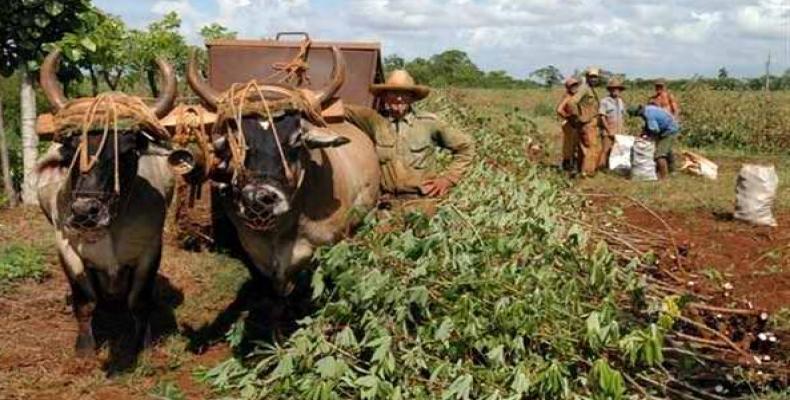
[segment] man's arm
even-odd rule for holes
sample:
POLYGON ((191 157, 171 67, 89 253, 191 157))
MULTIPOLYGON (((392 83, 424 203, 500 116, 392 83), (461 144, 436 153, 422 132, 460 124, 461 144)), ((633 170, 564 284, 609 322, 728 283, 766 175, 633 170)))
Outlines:
POLYGON ((668 97, 669 97, 670 108, 673 116, 678 118, 680 114, 680 110, 679 105, 674 95, 670 93, 668 97))
POLYGON ((660 127, 658 121, 655 116, 646 114, 644 117, 645 121, 645 131, 650 135, 658 135, 660 132, 660 127))
POLYGON ((579 89, 568 101, 567 105, 569 109, 569 113, 571 117, 576 118, 580 116, 581 111, 579 106, 581 101, 587 96, 591 94, 591 89, 586 84, 582 84, 579 89))
POLYGON ((571 95, 565 94, 562 99, 559 103, 556 108, 556 112, 559 117, 563 119, 566 119, 570 117, 570 116, 567 111, 569 100, 571 99, 571 95))
POLYGON ((436 123, 436 137, 440 145, 453 153, 453 160, 449 166, 444 176, 454 184, 458 183, 472 163, 475 153, 475 144, 473 139, 468 135, 462 132, 457 129, 437 120, 436 123))
POLYGON ((345 119, 357 127, 365 133, 375 142, 377 137, 376 133, 389 128, 389 121, 372 108, 346 104, 345 107, 345 119))

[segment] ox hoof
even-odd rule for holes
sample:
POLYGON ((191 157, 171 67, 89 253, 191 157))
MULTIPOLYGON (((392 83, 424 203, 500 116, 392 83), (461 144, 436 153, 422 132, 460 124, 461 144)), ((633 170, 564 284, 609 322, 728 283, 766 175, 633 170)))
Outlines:
POLYGON ((95 349, 96 345, 94 339, 92 335, 79 335, 76 342, 75 347, 75 353, 77 357, 82 358, 91 358, 95 356, 95 349))

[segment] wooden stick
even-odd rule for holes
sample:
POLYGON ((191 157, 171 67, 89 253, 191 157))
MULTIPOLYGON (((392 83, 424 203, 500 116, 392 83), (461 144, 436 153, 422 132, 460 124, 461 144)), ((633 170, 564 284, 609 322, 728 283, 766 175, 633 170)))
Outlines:
POLYGON ((728 345, 737 352, 751 361, 755 359, 753 356, 738 346, 733 342, 725 335, 720 332, 709 327, 701 323, 694 321, 689 318, 685 317, 681 315, 677 318, 692 325, 698 328, 709 332, 713 334, 721 339, 728 345))

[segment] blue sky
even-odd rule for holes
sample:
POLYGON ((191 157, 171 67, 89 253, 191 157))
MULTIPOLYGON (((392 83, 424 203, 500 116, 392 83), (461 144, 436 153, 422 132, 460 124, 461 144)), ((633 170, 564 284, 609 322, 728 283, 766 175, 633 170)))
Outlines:
POLYGON ((466 51, 478 65, 487 70, 503 69, 520 78, 538 68, 552 63, 567 73, 590 64, 632 76, 652 77, 667 76, 713 75, 723 65, 735 76, 751 76, 763 74, 765 58, 771 51, 774 73, 790 68, 790 45, 788 41, 790 0, 423 0, 123 0, 93 0, 98 7, 122 17, 132 27, 142 27, 169 11, 177 11, 183 19, 182 32, 194 43, 198 43, 197 31, 202 26, 216 21, 238 32, 241 38, 271 37, 276 31, 303 30, 322 40, 373 40, 381 42, 385 54, 397 53, 408 58, 429 56, 446 49, 455 48, 466 51))

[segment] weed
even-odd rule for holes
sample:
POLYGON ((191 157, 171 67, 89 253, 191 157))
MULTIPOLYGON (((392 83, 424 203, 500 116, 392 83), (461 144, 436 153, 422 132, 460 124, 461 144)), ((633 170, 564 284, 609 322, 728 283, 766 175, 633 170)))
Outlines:
POLYGON ((34 279, 39 280, 45 277, 47 273, 45 258, 40 250, 32 246, 17 244, 13 244, 4 247, 0 247, 0 286, 13 281, 24 279, 34 279))
POLYGON ((186 397, 177 384, 173 382, 169 381, 160 381, 149 393, 152 398, 158 400, 185 400, 186 397))

